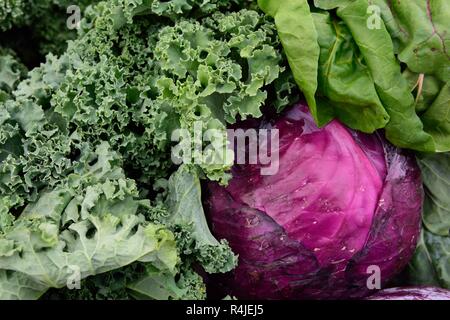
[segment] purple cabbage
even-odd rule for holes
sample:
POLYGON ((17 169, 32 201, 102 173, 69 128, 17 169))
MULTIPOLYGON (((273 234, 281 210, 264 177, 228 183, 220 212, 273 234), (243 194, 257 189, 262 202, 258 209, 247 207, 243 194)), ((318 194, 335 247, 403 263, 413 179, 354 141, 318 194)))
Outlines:
POLYGON ((450 290, 440 288, 432 287, 409 287, 405 288, 391 288, 382 290, 371 296, 366 299, 368 300, 450 300, 450 290))
POLYGON ((260 174, 261 165, 235 165, 232 170, 233 178, 226 188, 212 182, 208 184, 205 206, 212 231, 216 237, 227 239, 233 249, 239 256, 239 265, 233 272, 215 280, 227 294, 231 294, 241 299, 316 299, 359 298, 373 293, 366 284, 369 276, 368 269, 371 265, 379 267, 382 286, 406 266, 412 255, 419 235, 423 194, 420 171, 413 157, 391 145, 378 134, 369 135, 351 131, 337 121, 332 122, 322 129, 317 128, 305 104, 298 104, 274 121, 260 124, 260 128, 278 129, 280 134, 279 155, 279 169, 276 174, 265 176, 260 174))

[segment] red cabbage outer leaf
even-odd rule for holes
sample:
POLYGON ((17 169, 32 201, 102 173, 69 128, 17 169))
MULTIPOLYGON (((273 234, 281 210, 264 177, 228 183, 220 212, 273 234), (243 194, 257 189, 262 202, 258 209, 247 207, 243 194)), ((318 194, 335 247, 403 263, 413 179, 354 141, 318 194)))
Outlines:
POLYGON ((362 251, 357 254, 348 265, 346 272, 348 281, 360 287, 365 285, 367 278, 367 268, 371 265, 378 265, 382 271, 382 284, 386 283, 401 270, 410 260, 415 250, 420 232, 421 212, 424 197, 420 171, 414 158, 403 154, 397 149, 385 143, 385 153, 389 168, 382 194, 378 202, 378 207, 375 214, 369 237, 362 251))
MULTIPOLYGON (((239 265, 234 272, 225 276, 225 283, 246 284, 241 288, 235 287, 232 293, 243 299, 249 299, 261 296, 261 290, 265 290, 264 298, 273 299, 289 296, 294 294, 309 295, 320 283, 326 279, 325 269, 321 270, 316 257, 299 242, 290 238, 282 227, 277 224, 272 218, 263 212, 236 201, 231 196, 224 188, 212 182, 210 192, 214 195, 215 201, 211 203, 210 211, 215 210, 221 213, 212 217, 213 231, 218 231, 221 237, 231 239, 233 251, 239 252, 239 265), (214 228, 220 227, 220 231, 214 228)), ((224 280, 224 279, 213 279, 216 285, 224 280)))
POLYGON ((367 300, 450 300, 450 290, 440 288, 432 287, 408 287, 406 288, 391 288, 383 290, 367 298, 367 300))
POLYGON ((299 104, 291 109, 272 124, 263 126, 280 129, 279 171, 271 176, 260 175, 261 165, 235 165, 232 170, 233 178, 226 189, 210 182, 205 204, 213 233, 219 238, 226 238, 235 252, 239 255, 239 265, 235 271, 227 276, 225 282, 231 293, 240 298, 266 298, 275 299, 359 297, 370 293, 366 287, 367 267, 374 264, 380 267, 382 284, 386 282, 406 265, 414 249, 419 231, 422 196, 420 172, 412 157, 403 154, 376 135, 367 135, 351 131, 335 120, 322 129, 317 128, 305 105, 299 104))

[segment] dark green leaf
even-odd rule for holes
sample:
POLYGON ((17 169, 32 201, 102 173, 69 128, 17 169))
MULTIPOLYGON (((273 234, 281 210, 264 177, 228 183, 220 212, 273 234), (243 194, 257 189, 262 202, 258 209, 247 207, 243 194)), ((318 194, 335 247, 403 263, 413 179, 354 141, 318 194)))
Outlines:
POLYGON ((371 133, 380 128, 384 128, 389 120, 389 116, 386 112, 378 96, 370 71, 365 64, 362 56, 348 29, 343 22, 331 19, 329 13, 313 13, 314 22, 319 35, 318 40, 321 50, 319 65, 319 90, 321 95, 325 95, 335 110, 335 115, 343 122, 355 129, 365 132, 371 133))
POLYGON ((274 18, 280 40, 282 44, 295 80, 305 96, 312 114, 317 124, 321 127, 333 118, 333 111, 331 107, 327 106, 324 108, 318 109, 316 105, 315 96, 318 84, 318 65, 320 50, 317 33, 307 0, 286 0, 282 1, 276 0, 258 0, 258 4, 263 11, 274 18))
POLYGON ((402 77, 399 62, 395 59, 393 43, 390 36, 383 22, 380 22, 380 28, 368 28, 368 9, 369 3, 365 0, 358 0, 345 7, 338 9, 337 14, 346 24, 350 30, 365 60, 373 78, 379 97, 390 117, 390 121, 386 127, 386 137, 397 146, 414 149, 421 151, 436 151, 436 145, 432 136, 424 130, 422 122, 415 112, 414 99, 408 87, 406 80, 402 77))

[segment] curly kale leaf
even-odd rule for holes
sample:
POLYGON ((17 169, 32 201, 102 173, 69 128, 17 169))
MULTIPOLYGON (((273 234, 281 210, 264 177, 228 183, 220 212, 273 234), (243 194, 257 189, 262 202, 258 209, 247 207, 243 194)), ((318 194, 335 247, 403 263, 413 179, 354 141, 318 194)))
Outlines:
POLYGON ((148 267, 145 276, 127 286, 130 295, 134 298, 139 300, 143 299, 164 300, 200 300, 206 298, 206 288, 201 277, 195 272, 189 268, 184 267, 181 271, 178 279, 175 279, 172 274, 162 273, 157 270, 152 270, 148 267))
MULTIPOLYGON (((110 151, 108 146, 105 142, 97 148, 95 153, 85 157, 88 163, 80 163, 76 169, 57 189, 41 191, 37 201, 26 206, 14 223, 6 228, 0 236, 0 269, 13 271, 29 278, 31 282, 42 287, 42 294, 49 288, 60 288, 66 286, 73 276, 81 279, 125 266, 137 261, 150 263, 160 269, 175 273, 178 258, 175 239, 172 233, 162 226, 146 222, 144 216, 137 214, 138 207, 149 205, 148 201, 138 199, 138 193, 134 182, 125 178, 116 154, 110 151)), ((12 294, 10 281, 17 281, 15 277, 4 276, 0 287, 4 287, 6 291, 0 291, 0 296, 8 296, 12 294)))
MULTIPOLYGON (((195 174, 186 167, 182 166, 173 174, 169 180, 169 196, 166 204, 169 209, 170 215, 167 219, 170 225, 176 225, 181 227, 185 233, 190 234, 193 246, 191 249, 197 259, 202 265, 205 270, 210 273, 227 272, 233 269, 237 263, 237 258, 233 253, 226 240, 218 241, 210 232, 205 216, 202 205, 200 180, 195 174)), ((190 247, 187 245, 185 249, 190 247)))
MULTIPOLYGON (((192 20, 181 20, 173 26, 164 27, 144 20, 125 25, 117 31, 112 30, 111 19, 116 19, 116 11, 101 4, 96 9, 103 13, 95 22, 96 28, 87 30, 81 38, 71 43, 66 55, 73 64, 56 93, 51 98, 56 112, 75 125, 76 134, 82 140, 88 140, 94 143, 107 138, 113 147, 128 157, 127 161, 132 171, 141 173, 138 179, 148 184, 158 177, 167 177, 172 168, 168 165, 170 161, 171 134, 176 129, 187 129, 193 139, 194 125, 201 122, 202 130, 213 129, 224 130, 227 123, 232 123, 241 118, 261 116, 261 107, 269 102, 268 90, 275 91, 278 97, 274 103, 279 109, 288 103, 281 92, 291 90, 292 86, 276 86, 275 81, 283 70, 280 64, 283 59, 272 25, 254 11, 244 10, 227 14, 217 13, 199 22, 192 20)), ((216 154, 207 154, 208 161, 202 161, 201 168, 210 179, 225 181, 230 177, 226 174, 232 163, 216 154)), ((219 137, 214 143, 225 147, 225 143, 219 137)))

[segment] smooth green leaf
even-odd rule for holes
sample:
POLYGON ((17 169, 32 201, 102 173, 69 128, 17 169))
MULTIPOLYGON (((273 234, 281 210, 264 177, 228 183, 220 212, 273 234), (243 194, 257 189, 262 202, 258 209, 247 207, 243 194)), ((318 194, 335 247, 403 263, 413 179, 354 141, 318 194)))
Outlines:
POLYGON ((424 227, 416 252, 409 266, 409 273, 412 284, 441 286, 450 289, 450 202, 449 198, 450 190, 450 181, 449 177, 450 169, 450 153, 432 154, 420 155, 418 160, 421 168, 426 194, 423 217, 424 227))
POLYGON ((438 286, 450 289, 450 237, 445 237, 439 236, 427 231, 424 231, 423 238, 419 245, 415 255, 412 260, 410 266, 410 275, 412 283, 418 285, 438 286))
POLYGON ((415 73, 408 69, 407 69, 401 74, 408 81, 408 86, 415 97, 415 105, 416 113, 422 114, 430 107, 437 97, 441 91, 443 86, 442 82, 435 77, 431 75, 419 74, 415 73), (420 81, 422 81, 422 86, 420 89, 420 81))
POLYGON ((441 284, 431 256, 423 235, 428 233, 427 231, 423 230, 421 234, 419 242, 415 253, 410 263, 408 268, 409 278, 409 282, 413 285, 441 286, 441 284))
POLYGON ((314 3, 315 7, 326 10, 336 9, 336 8, 345 6, 355 0, 314 0, 314 3))
POLYGON ((17 83, 20 79, 24 71, 24 67, 17 61, 13 55, 8 52, 4 55, 0 47, 0 89, 4 89, 6 92, 10 92, 15 89, 17 83))
POLYGON ((428 230, 438 235, 445 236, 450 236, 450 175, 450 153, 445 153, 443 154, 433 154, 421 156, 419 159, 419 164, 422 171, 422 175, 425 187, 426 195, 424 206, 424 213, 423 217, 424 223, 428 230))
POLYGON ((386 127, 386 137, 397 146, 423 151, 436 151, 436 145, 432 136, 424 130, 422 122, 415 112, 414 99, 409 89, 406 81, 401 75, 399 62, 395 59, 393 43, 390 36, 383 22, 380 22, 380 28, 368 28, 368 10, 369 3, 365 0, 358 0, 346 6, 337 10, 337 15, 343 20, 350 30, 365 60, 373 78, 379 97, 390 117, 390 121, 386 127))
POLYGON ((389 116, 386 112, 378 96, 370 71, 365 64, 362 56, 349 31, 342 21, 331 19, 329 13, 313 13, 314 22, 319 35, 318 40, 321 50, 319 65, 319 92, 329 100, 329 105, 333 106, 335 115, 343 122, 355 129, 365 132, 371 133, 380 128, 384 128, 389 120, 389 116))
POLYGON ((399 60, 407 64, 410 69, 417 73, 423 73, 436 76, 442 81, 446 82, 450 81, 450 54, 449 50, 450 42, 450 2, 446 0, 411 0, 407 1, 394 1, 390 2, 390 8, 404 36, 400 36, 399 60))
POLYGON ((323 126, 331 120, 333 116, 333 111, 331 107, 327 107, 318 109, 316 105, 315 95, 317 90, 318 82, 318 65, 320 52, 320 48, 318 42, 318 36, 307 0, 286 0, 282 2, 278 0, 258 0, 258 4, 263 11, 274 18, 280 40, 282 44, 295 80, 305 96, 312 114, 316 122, 319 126, 323 126))
POLYGON ((441 152, 450 151, 450 80, 442 88, 439 94, 431 105, 421 117, 425 130, 433 136, 436 146, 436 151, 441 152))

